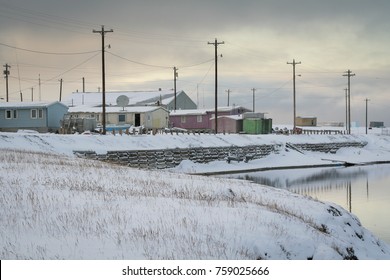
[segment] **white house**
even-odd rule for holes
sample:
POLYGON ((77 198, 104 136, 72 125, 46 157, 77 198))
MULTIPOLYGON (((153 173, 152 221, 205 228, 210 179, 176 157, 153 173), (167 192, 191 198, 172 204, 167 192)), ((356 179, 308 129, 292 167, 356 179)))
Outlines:
MULTIPOLYGON (((156 129, 168 127, 169 115, 167 109, 160 106, 129 106, 125 107, 111 106, 106 106, 106 127, 109 131, 111 127, 118 127, 143 126, 148 129, 156 129)), ((102 122, 102 108, 84 105, 82 106, 69 107, 69 113, 67 117, 75 119, 94 118, 98 124, 102 122)))

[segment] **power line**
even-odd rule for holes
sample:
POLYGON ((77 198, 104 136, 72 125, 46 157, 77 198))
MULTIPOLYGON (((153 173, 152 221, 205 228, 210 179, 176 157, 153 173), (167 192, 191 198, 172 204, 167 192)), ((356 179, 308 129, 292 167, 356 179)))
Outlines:
MULTIPOLYGON (((82 62, 67 70, 61 73, 43 81, 42 82, 39 74, 39 79, 38 84, 32 86, 35 86, 39 85, 39 89, 41 89, 41 85, 43 84, 47 84, 49 82, 58 78, 67 73, 71 71, 88 62, 100 54, 98 53, 95 54, 82 62)), ((41 100, 41 90, 39 90, 39 100, 41 100)), ((31 85, 30 87, 21 90, 26 90, 31 88, 31 85)), ((17 92, 15 92, 10 93, 13 94, 17 92)), ((9 67, 10 69, 10 66, 9 67)), ((16 77, 15 78, 16 80, 16 77)))
POLYGON ((65 53, 63 52, 50 52, 40 51, 23 48, 18 47, 10 45, 4 43, 0 43, 0 45, 10 48, 14 49, 28 52, 41 54, 48 55, 80 55, 94 53, 99 52, 99 50, 90 51, 82 52, 65 53))
POLYGON ((112 55, 113 56, 127 61, 132 63, 144 66, 159 68, 163 68, 167 69, 172 67, 171 66, 167 66, 155 65, 145 63, 132 60, 119 55, 113 53, 109 51, 106 51, 107 53, 112 55))
MULTIPOLYGON (((130 59, 124 57, 113 53, 109 51, 105 51, 115 57, 119 58, 126 61, 136 64, 149 67, 161 68, 166 69, 171 69, 171 66, 158 65, 143 63, 145 62, 141 62, 130 59)), ((213 61, 213 59, 208 59, 208 60, 193 64, 189 65, 178 66, 181 68, 188 68, 198 66, 213 61)))

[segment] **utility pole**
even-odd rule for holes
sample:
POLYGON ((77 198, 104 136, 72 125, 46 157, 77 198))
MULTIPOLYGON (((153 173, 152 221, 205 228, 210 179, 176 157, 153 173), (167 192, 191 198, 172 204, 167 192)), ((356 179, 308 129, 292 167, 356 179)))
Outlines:
POLYGON ((230 94, 231 90, 229 89, 227 90, 226 90, 228 98, 227 99, 227 105, 229 108, 230 104, 230 94))
POLYGON ((366 134, 368 134, 368 101, 369 101, 371 100, 366 98, 365 100, 366 106, 366 113, 365 117, 366 129, 366 134))
POLYGON ((10 73, 9 68, 11 68, 11 66, 7 64, 6 64, 2 67, 5 67, 5 71, 4 69, 3 74, 5 75, 6 83, 6 102, 9 102, 9 90, 8 81, 8 77, 10 73))
POLYGON ((176 81, 178 77, 177 69, 178 70, 176 67, 173 68, 174 72, 174 109, 176 112, 177 106, 177 94, 176 81))
POLYGON ((101 30, 93 30, 93 33, 98 33, 101 35, 102 41, 102 123, 103 129, 102 134, 105 135, 106 133, 106 110, 105 91, 105 47, 104 42, 105 34, 109 32, 113 32, 113 29, 107 30, 104 29, 104 25, 102 25, 101 30))
POLYGON ((63 79, 62 78, 58 81, 60 81, 60 87, 59 98, 59 102, 61 102, 62 98, 62 89, 63 79))
POLYGON ((289 64, 293 65, 293 132, 295 135, 296 131, 296 79, 295 68, 297 64, 301 64, 301 62, 296 62, 294 58, 292 63, 287 62, 287 64, 289 64))
POLYGON ((351 134, 351 116, 350 99, 350 79, 353 75, 354 76, 356 75, 352 73, 351 70, 347 70, 346 73, 347 74, 342 75, 348 77, 348 109, 348 134, 351 134))
POLYGON ((82 77, 82 83, 83 93, 85 93, 85 79, 86 78, 82 77))
POLYGON ((217 39, 216 37, 214 43, 212 42, 208 42, 209 45, 214 45, 215 49, 215 134, 219 133, 218 132, 218 65, 218 54, 217 49, 219 44, 224 44, 224 41, 220 42, 217 41, 217 39))
POLYGON ((256 89, 254 88, 252 88, 253 96, 253 114, 255 111, 255 93, 256 89))
POLYGON ((34 90, 33 86, 31 89, 31 100, 33 103, 34 100, 34 96, 33 98, 34 94, 33 92, 34 90))
POLYGON ((346 104, 345 102, 346 106, 346 110, 345 113, 346 111, 345 125, 347 132, 348 130, 348 88, 343 89, 345 90, 345 98, 346 104))
POLYGON ((21 90, 20 93, 21 102, 23 102, 23 94, 21 90))
POLYGON ((41 101, 41 78, 39 73, 39 101, 41 101))

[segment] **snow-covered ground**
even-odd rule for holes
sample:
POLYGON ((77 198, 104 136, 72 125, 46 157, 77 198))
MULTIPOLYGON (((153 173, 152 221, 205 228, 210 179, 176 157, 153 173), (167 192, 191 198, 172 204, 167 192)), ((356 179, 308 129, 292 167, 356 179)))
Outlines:
MULTIPOLYGON (((390 137, 371 134, 367 136, 304 135, 294 136, 268 135, 260 136, 238 135, 153 135, 126 136, 64 135, 17 133, 0 133, 0 230, 0 259, 333 259, 390 259, 390 246, 380 240, 362 226, 357 217, 336 205, 318 201, 282 190, 256 185, 243 181, 182 174, 177 171, 142 171, 92 160, 79 159, 73 155, 73 150, 92 150, 101 153, 112 150, 172 148, 176 147, 263 144, 288 142, 295 143, 314 143, 348 141, 364 141, 369 142, 364 149, 343 149, 331 157, 348 158, 361 162, 366 161, 390 159, 390 137)), ((296 153, 284 151, 250 163, 259 165, 268 163, 285 164, 288 158, 297 165, 301 160, 296 153)), ((305 163, 313 163, 319 160, 321 153, 307 153, 305 163)), ((191 163, 192 170, 200 167, 191 163)), ((228 166, 224 162, 214 164, 228 166)), ((211 163, 207 168, 214 168, 211 163)))

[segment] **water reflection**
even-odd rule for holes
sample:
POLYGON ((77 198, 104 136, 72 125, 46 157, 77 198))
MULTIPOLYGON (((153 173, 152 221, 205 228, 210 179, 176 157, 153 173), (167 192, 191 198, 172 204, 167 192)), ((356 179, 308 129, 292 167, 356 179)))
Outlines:
POLYGON ((279 170, 251 173, 228 175, 223 177, 237 178, 251 181, 256 183, 284 189, 303 195, 310 196, 319 200, 332 202, 338 204, 358 216, 364 226, 373 232, 378 236, 390 244, 390 220, 387 215, 390 213, 390 165, 378 165, 374 166, 367 166, 343 167, 319 169, 318 168, 310 169, 279 170))

